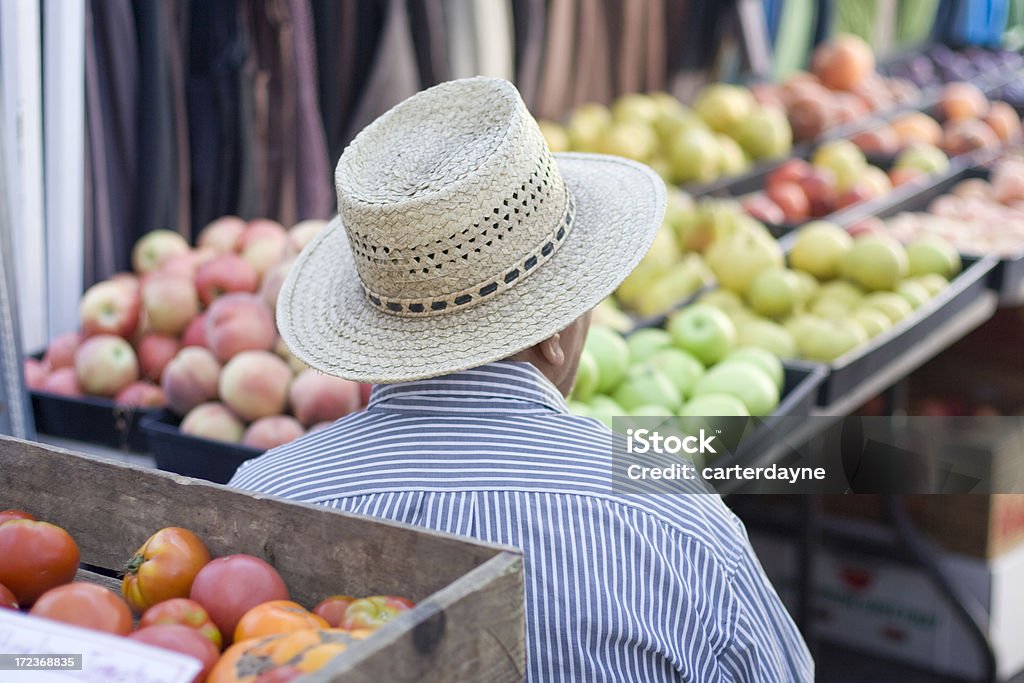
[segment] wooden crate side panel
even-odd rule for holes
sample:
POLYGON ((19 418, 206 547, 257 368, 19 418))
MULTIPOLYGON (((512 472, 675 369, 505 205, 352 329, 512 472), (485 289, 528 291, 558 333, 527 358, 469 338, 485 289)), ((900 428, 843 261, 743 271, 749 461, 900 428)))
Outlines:
POLYGON ((519 554, 503 553, 458 580, 380 630, 371 639, 358 643, 319 672, 301 678, 297 683, 396 683, 429 681, 433 683, 462 683, 473 681, 492 683, 522 682, 526 668, 522 559, 519 554))
POLYGON ((416 528, 247 493, 194 479, 96 459, 19 440, 0 437, 0 508, 23 508, 66 529, 79 544, 84 563, 107 569, 118 569, 153 532, 171 525, 193 529, 205 542, 214 556, 245 552, 265 558, 279 570, 297 601, 309 607, 331 593, 404 595, 418 602, 446 586, 506 549, 416 528))

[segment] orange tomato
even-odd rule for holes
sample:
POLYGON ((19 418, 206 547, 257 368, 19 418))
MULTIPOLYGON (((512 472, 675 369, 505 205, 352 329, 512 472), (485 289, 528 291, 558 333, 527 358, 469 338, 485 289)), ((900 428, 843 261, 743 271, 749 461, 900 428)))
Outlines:
POLYGON ((148 539, 125 566, 125 573, 122 585, 122 593, 136 612, 141 613, 155 604, 174 598, 188 598, 194 579, 199 572, 212 558, 201 540, 189 530, 176 527, 168 527, 160 530, 148 539))
POLYGON ((325 629, 330 626, 325 619, 310 612, 297 603, 286 600, 273 600, 256 606, 245 613, 239 621, 234 633, 234 642, 255 638, 310 629, 325 629))
POLYGON ((307 629, 301 631, 274 635, 237 642, 224 653, 207 679, 207 683, 253 683, 262 676, 279 668, 290 667, 304 673, 310 673, 318 670, 334 657, 343 652, 355 641, 364 639, 371 631, 365 630, 349 632, 338 629, 307 629))

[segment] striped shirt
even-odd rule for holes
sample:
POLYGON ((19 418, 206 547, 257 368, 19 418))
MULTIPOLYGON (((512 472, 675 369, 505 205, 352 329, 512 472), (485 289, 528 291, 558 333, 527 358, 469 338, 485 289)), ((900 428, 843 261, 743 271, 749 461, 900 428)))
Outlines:
POLYGON ((533 365, 504 361, 438 378, 375 388, 367 409, 244 464, 229 484, 233 486, 518 547, 524 554, 529 682, 634 683, 748 681, 813 681, 813 663, 801 636, 754 556, 743 526, 716 494, 674 495, 623 494, 612 487, 612 432, 595 420, 569 415, 561 394, 533 365))

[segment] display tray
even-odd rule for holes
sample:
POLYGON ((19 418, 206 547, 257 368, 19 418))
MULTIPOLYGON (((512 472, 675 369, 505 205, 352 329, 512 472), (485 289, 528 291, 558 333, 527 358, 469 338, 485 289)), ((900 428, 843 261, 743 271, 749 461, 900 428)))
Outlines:
MULTIPOLYGON (((953 187, 963 180, 976 178, 988 180, 990 173, 987 168, 976 166, 953 171, 937 183, 927 187, 920 187, 914 192, 886 207, 876 215, 880 218, 887 218, 902 212, 915 211, 925 211, 932 200, 951 191, 953 187)), ((1024 247, 1016 257, 1001 257, 989 276, 989 287, 999 295, 1001 305, 1016 306, 1024 304, 1024 247)), ((966 267, 987 257, 973 254, 961 254, 966 267)))
POLYGON ((329 661, 322 670, 295 679, 295 683, 460 681, 521 682, 526 665, 522 554, 512 548, 278 498, 250 493, 158 471, 84 456, 73 452, 0 436, 0 509, 18 508, 65 529, 78 544, 82 563, 77 578, 120 591, 119 571, 135 549, 160 528, 180 526, 197 533, 214 557, 245 552, 271 562, 288 586, 291 599, 310 609, 328 594, 399 595, 413 600, 417 605, 329 661))
POLYGON ((965 269, 953 279, 947 288, 890 329, 874 338, 867 344, 858 348, 828 364, 829 374, 818 391, 818 406, 829 406, 856 391, 858 387, 899 357, 925 341, 935 331, 986 295, 991 274, 998 262, 995 258, 987 257, 965 264, 965 269))
POLYGON ((775 411, 769 416, 761 419, 759 425, 747 436, 741 442, 734 453, 709 462, 707 466, 723 468, 750 462, 757 459, 759 451, 769 444, 775 437, 774 431, 790 417, 810 416, 814 411, 820 387, 828 376, 828 367, 821 364, 798 360, 786 360, 784 364, 785 375, 781 399, 775 411))
POLYGON ((180 419, 169 411, 164 410, 148 416, 143 420, 142 429, 148 439, 149 449, 155 460, 158 469, 222 484, 227 483, 243 462, 261 455, 262 451, 238 444, 213 440, 182 433, 179 429, 180 419))

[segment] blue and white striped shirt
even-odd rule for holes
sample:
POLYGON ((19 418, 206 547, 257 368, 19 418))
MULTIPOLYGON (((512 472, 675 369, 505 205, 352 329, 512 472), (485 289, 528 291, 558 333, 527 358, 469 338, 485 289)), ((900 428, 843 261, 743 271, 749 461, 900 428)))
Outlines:
POLYGON ((754 555, 743 526, 716 494, 648 495, 616 493, 611 484, 612 432, 595 420, 569 415, 561 394, 532 364, 504 361, 438 378, 375 388, 367 409, 244 464, 229 484, 233 486, 518 547, 524 554, 529 682, 748 682, 813 681, 813 664, 805 644, 754 555))

